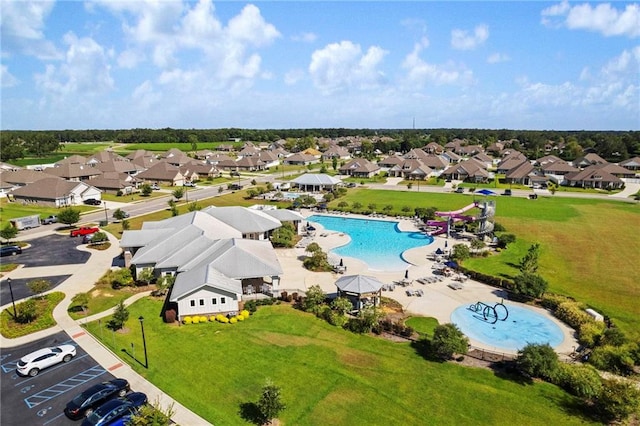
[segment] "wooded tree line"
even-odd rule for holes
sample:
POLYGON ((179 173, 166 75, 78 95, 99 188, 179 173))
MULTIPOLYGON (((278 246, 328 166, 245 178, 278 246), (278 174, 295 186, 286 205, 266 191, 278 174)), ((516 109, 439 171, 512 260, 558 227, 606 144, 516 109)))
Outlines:
POLYGON ((300 141, 295 148, 304 149, 314 137, 336 138, 358 136, 364 138, 363 147, 364 154, 372 154, 375 150, 405 152, 433 142, 443 145, 457 138, 487 147, 496 141, 515 140, 513 148, 522 151, 532 159, 544 155, 545 144, 550 141, 564 146, 561 156, 568 161, 579 156, 587 149, 612 162, 617 162, 640 154, 640 131, 547 131, 468 129, 357 129, 334 128, 324 129, 239 129, 235 128, 219 129, 163 129, 94 130, 18 131, 0 131, 0 160, 5 161, 27 157, 41 157, 57 151, 64 142, 81 143, 85 142, 140 143, 190 143, 194 148, 199 143, 228 143, 235 139, 258 142, 273 142, 280 139, 300 141), (392 138, 383 141, 374 136, 392 138))

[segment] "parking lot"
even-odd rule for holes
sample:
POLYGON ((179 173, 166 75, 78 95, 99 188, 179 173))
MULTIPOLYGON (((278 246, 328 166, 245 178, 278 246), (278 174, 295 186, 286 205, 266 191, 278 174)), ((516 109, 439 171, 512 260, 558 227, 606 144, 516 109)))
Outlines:
POLYGON ((16 363, 23 356, 29 353, 42 348, 62 344, 76 344, 66 333, 61 332, 38 341, 12 348, 0 348, 0 398, 2 409, 2 426, 42 425, 52 426, 63 425, 73 425, 80 424, 82 420, 72 421, 65 416, 63 410, 67 403, 76 395, 93 385, 114 378, 112 374, 96 362, 80 347, 76 346, 77 354, 70 362, 59 364, 42 371, 35 377, 21 377, 16 372, 16 363))
POLYGON ((72 238, 67 235, 61 235, 55 234, 39 238, 29 241, 30 246, 24 249, 22 254, 3 258, 3 263, 17 263, 24 264, 24 267, 34 267, 51 266, 67 264, 81 264, 86 262, 90 258, 90 253, 76 249, 82 242, 82 238, 72 238))

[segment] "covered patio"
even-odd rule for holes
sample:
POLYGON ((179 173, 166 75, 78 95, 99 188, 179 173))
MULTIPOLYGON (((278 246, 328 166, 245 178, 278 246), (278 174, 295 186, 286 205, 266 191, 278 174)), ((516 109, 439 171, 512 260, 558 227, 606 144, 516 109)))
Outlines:
POLYGON ((369 306, 378 306, 380 302, 381 294, 383 283, 375 277, 363 275, 350 275, 339 278, 336 282, 338 297, 346 297, 351 301, 354 307, 354 311, 359 311, 363 308, 369 306))

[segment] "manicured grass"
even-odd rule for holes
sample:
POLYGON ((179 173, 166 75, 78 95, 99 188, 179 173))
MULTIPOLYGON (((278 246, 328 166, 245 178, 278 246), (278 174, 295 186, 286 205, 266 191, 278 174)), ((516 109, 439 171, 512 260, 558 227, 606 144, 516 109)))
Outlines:
MULTIPOLYGON (((37 308, 37 316, 35 320, 30 323, 22 324, 15 322, 13 318, 13 307, 11 306, 0 313, 0 332, 4 337, 11 338, 15 338, 23 336, 53 327, 56 323, 52 314, 53 310, 65 297, 64 293, 60 292, 53 292, 48 294, 41 298, 35 299, 37 308)), ((16 307, 18 314, 20 311, 20 303, 16 303, 16 307)))
POLYGON ((427 337, 432 337, 435 328, 438 324, 437 319, 430 317, 409 317, 405 322, 406 325, 411 327, 422 336, 427 337))
MULTIPOLYGON (((425 361, 409 343, 395 343, 376 337, 358 335, 333 327, 309 314, 297 311, 287 305, 260 308, 256 314, 237 324, 210 323, 182 326, 164 324, 159 316, 163 301, 147 298, 132 304, 126 334, 98 328, 98 323, 90 323, 87 329, 141 374, 183 404, 214 424, 235 425, 249 424, 239 414, 241 404, 256 401, 267 377, 282 388, 282 397, 287 406, 280 417, 284 424, 297 425, 357 424, 454 425, 500 424, 506 421, 513 424, 588 424, 589 420, 578 415, 572 410, 577 404, 575 399, 553 385, 540 383, 525 386, 497 376, 492 371, 464 367, 451 363, 444 364, 425 361), (140 325, 137 317, 145 317, 144 326, 148 352, 148 370, 123 352, 134 345, 137 361, 144 362, 140 325)), ((100 321, 103 328, 109 319, 100 321)))
MULTIPOLYGON (((34 215, 38 214, 42 218, 52 215, 56 215, 59 213, 60 209, 53 207, 48 207, 29 204, 23 204, 19 202, 8 202, 5 198, 0 201, 1 216, 0 223, 0 227, 5 226, 8 221, 16 218, 34 215)), ((95 207, 82 205, 80 206, 74 206, 73 208, 83 212, 91 211, 96 209, 95 207)))

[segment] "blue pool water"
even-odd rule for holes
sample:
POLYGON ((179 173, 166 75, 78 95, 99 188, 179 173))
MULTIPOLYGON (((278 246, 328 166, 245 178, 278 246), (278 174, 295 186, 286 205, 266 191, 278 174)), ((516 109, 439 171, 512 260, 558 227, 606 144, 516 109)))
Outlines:
POLYGON ((400 232, 397 222, 366 219, 358 219, 342 217, 315 215, 308 218, 308 221, 318 223, 328 230, 341 232, 350 235, 351 241, 347 244, 330 251, 338 257, 353 257, 365 262, 371 270, 388 271, 403 271, 410 265, 402 259, 402 253, 409 249, 427 245, 433 243, 433 237, 417 232, 400 232))
MULTIPOLYGON (((451 321, 459 327, 464 334, 470 338, 484 343, 495 348, 516 351, 522 349, 529 343, 548 343, 552 348, 557 346, 564 341, 564 335, 559 326, 542 315, 528 308, 510 304, 505 304, 509 314, 505 321, 499 320, 492 324, 494 318, 490 317, 486 321, 482 312, 474 312, 469 309, 470 305, 464 305, 457 308, 451 315, 451 321)), ((499 318, 504 317, 502 309, 496 308, 499 318)), ((486 302, 487 305, 494 306, 495 302, 486 302)))

